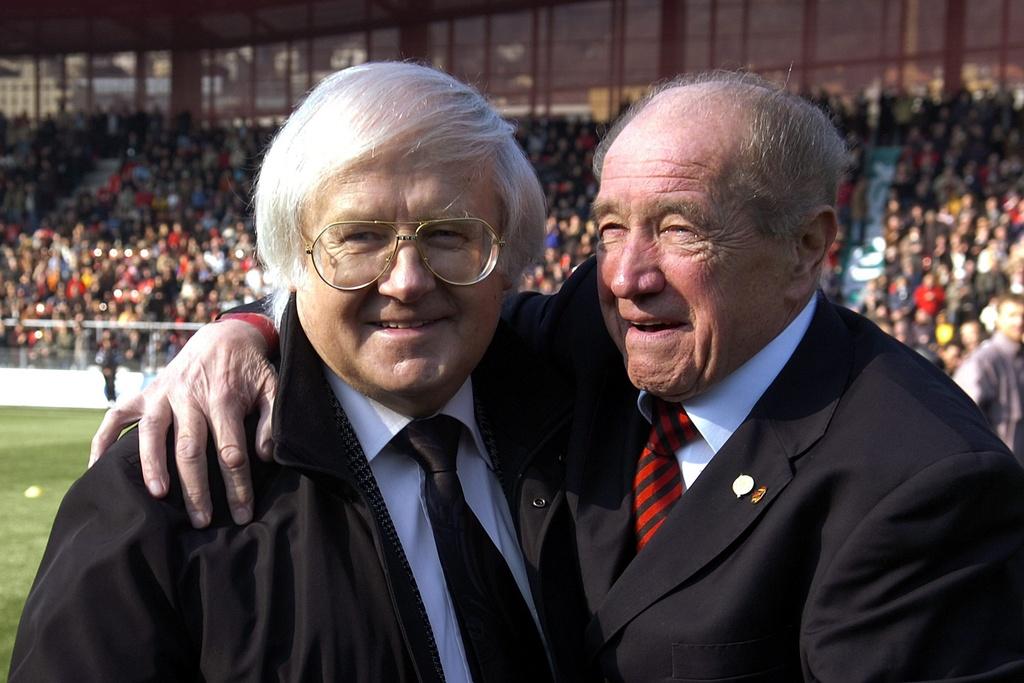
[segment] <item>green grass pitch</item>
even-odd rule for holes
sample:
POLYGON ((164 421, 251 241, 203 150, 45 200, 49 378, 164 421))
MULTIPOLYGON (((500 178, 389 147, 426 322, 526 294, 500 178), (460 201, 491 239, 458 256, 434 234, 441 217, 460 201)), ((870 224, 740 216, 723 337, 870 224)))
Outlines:
POLYGON ((24 601, 39 564, 59 504, 68 487, 84 470, 87 464, 90 440, 103 415, 103 411, 0 407, 0 682, 7 679, 14 639, 24 601), (33 486, 41 487, 43 493, 37 498, 25 497, 25 491, 33 486))

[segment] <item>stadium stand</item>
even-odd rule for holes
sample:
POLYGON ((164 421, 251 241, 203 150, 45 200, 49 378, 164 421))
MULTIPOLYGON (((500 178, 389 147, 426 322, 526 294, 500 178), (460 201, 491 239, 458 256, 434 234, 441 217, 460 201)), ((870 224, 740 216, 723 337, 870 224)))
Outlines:
MULTIPOLYGON (((255 239, 249 216, 250 189, 270 127, 201 125, 184 116, 175 119, 139 112, 129 116, 102 115, 45 121, 33 129, 24 121, 3 121, 0 172, 0 317, 0 345, 30 367, 80 367, 92 362, 102 334, 76 334, 79 329, 99 322, 119 327, 116 345, 126 366, 161 365, 179 349, 187 332, 128 329, 137 322, 204 323, 228 307, 263 296, 268 288, 254 252, 255 239), (116 154, 117 169, 96 188, 76 189, 99 158, 116 154), (48 327, 32 327, 32 321, 53 321, 48 327)), ((1022 109, 1007 93, 959 93, 941 100, 885 94, 874 103, 864 96, 849 100, 817 94, 811 97, 831 114, 848 138, 851 169, 839 193, 842 233, 824 287, 829 295, 866 314, 886 330, 952 372, 960 361, 966 343, 962 329, 992 328, 991 299, 1007 291, 1024 292, 1024 207, 1022 109), (866 240, 868 180, 866 160, 876 147, 895 146, 899 151, 882 218, 881 271, 858 292, 844 291, 843 271, 852 249, 866 240)), ((545 188, 549 207, 544 261, 527 274, 522 287, 547 292, 555 290, 571 269, 594 252, 596 238, 587 211, 597 187, 591 160, 601 130, 591 121, 563 118, 536 118, 519 121, 518 135, 545 188)))

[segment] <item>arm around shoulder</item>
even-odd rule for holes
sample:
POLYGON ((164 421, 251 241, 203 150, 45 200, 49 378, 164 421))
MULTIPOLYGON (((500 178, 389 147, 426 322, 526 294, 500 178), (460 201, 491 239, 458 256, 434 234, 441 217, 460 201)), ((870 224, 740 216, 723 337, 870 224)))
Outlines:
POLYGON ((557 293, 550 295, 528 292, 517 295, 506 303, 502 316, 535 353, 562 367, 570 367, 575 362, 578 349, 604 345, 608 350, 617 355, 605 327, 598 300, 596 258, 590 258, 578 267, 557 293))
POLYGON ((211 516, 210 495, 207 482, 205 453, 208 427, 212 433, 233 516, 238 523, 246 523, 252 516, 252 491, 243 422, 245 415, 255 408, 260 414, 255 453, 265 461, 272 456, 271 423, 273 399, 276 392, 276 372, 266 358, 267 346, 263 332, 245 321, 228 320, 204 327, 193 336, 178 355, 143 392, 108 412, 92 443, 91 466, 117 437, 123 427, 138 419, 141 467, 151 491, 157 496, 165 496, 169 488, 167 434, 174 424, 176 448, 173 452, 184 489, 186 505, 196 527, 205 527, 211 516))

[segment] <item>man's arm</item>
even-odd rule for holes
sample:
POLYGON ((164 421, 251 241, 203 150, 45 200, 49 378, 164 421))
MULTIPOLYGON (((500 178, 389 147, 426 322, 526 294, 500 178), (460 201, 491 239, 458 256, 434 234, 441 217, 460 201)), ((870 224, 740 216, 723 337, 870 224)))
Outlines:
MULTIPOLYGON (((198 331, 175 358, 142 393, 108 412, 92 442, 90 465, 114 442, 123 428, 139 420, 141 462, 147 486, 155 497, 167 495, 167 455, 164 438, 173 421, 176 444, 175 454, 187 507, 194 526, 203 527, 209 523, 211 511, 209 488, 206 478, 206 436, 209 423, 224 477, 233 519, 240 524, 251 519, 253 498, 244 440, 243 417, 254 409, 260 411, 257 456, 268 461, 272 455, 271 410, 276 388, 276 373, 267 360, 268 344, 274 344, 271 330, 252 318, 266 307, 261 303, 229 312, 245 310, 246 320, 221 320, 198 331)), ((572 367, 579 359, 578 348, 592 349, 587 358, 594 359, 593 346, 603 345, 613 362, 621 362, 606 332, 597 301, 596 260, 591 258, 579 267, 557 294, 550 296, 528 293, 511 298, 502 315, 537 354, 569 373, 589 371, 572 367)))
POLYGON ((521 294, 509 300, 505 305, 502 316, 535 353, 547 359, 552 365, 569 373, 588 370, 574 367, 581 359, 579 349, 587 349, 588 363, 600 355, 599 346, 617 363, 623 362, 607 333, 598 301, 597 286, 597 258, 590 258, 579 266, 554 295, 543 295, 533 292, 521 294))
POLYGON ((39 571, 24 607, 13 651, 10 675, 11 683, 43 681, 176 681, 197 679, 198 658, 177 602, 181 586, 174 567, 178 561, 172 539, 189 524, 181 510, 164 501, 153 501, 142 485, 136 459, 123 453, 134 436, 125 439, 71 488, 60 507, 39 571))
POLYGON ((260 414, 257 432, 257 456, 266 461, 272 457, 271 416, 277 381, 276 372, 267 360, 268 344, 263 330, 247 322, 227 319, 204 327, 195 334, 172 361, 142 393, 108 411, 92 441, 89 467, 93 465, 116 439, 124 428, 138 421, 140 461, 147 487, 154 496, 163 497, 168 491, 166 436, 173 422, 175 433, 175 453, 187 510, 194 527, 204 527, 210 522, 212 510, 206 471, 208 426, 217 450, 219 464, 225 480, 232 517, 237 523, 246 523, 252 516, 253 497, 245 444, 244 417, 255 408, 260 414))
POLYGON ((866 515, 827 566, 820 568, 805 606, 800 639, 806 680, 929 680, 1024 681, 1024 584, 1024 507, 1019 492, 1024 485, 1024 472, 1007 452, 959 453, 937 462, 895 488, 866 515))

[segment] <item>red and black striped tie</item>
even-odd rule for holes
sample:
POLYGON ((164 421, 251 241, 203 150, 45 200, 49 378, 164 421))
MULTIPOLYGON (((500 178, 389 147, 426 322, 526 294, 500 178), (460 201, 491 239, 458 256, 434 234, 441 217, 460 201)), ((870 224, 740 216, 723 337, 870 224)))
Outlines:
POLYGON ((638 460, 634 483, 634 511, 637 551, 641 550, 651 539, 664 522, 674 504, 681 496, 684 488, 678 463, 675 454, 678 449, 697 437, 698 433, 681 404, 668 403, 660 399, 655 399, 654 406, 653 424, 646 444, 638 460))

